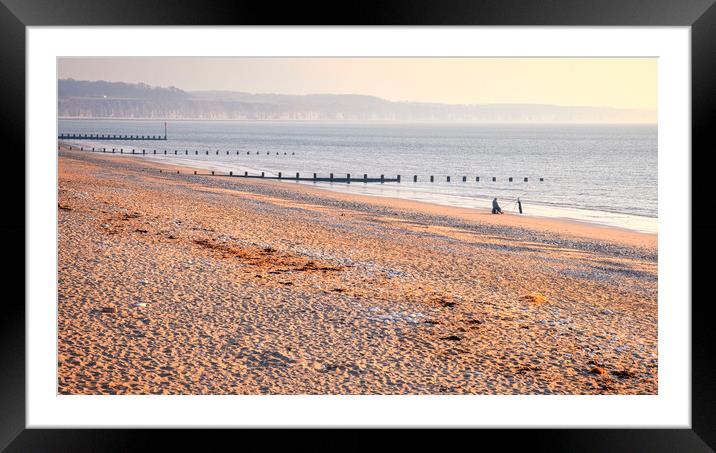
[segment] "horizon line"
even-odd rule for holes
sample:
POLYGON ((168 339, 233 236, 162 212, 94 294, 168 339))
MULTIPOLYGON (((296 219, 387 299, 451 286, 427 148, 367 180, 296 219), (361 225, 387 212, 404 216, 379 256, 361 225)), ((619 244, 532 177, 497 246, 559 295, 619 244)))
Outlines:
POLYGON ((421 123, 434 124, 438 123, 461 124, 506 125, 581 125, 617 126, 626 125, 658 126, 658 122, 581 122, 577 121, 571 122, 551 122, 545 121, 523 122, 472 121, 466 120, 459 120, 455 121, 447 120, 400 120, 380 119, 376 120, 366 119, 359 120, 353 119, 242 119, 238 118, 230 119, 183 118, 151 117, 97 117, 67 116, 58 116, 57 120, 106 120, 129 121, 188 122, 316 122, 371 123, 421 123))

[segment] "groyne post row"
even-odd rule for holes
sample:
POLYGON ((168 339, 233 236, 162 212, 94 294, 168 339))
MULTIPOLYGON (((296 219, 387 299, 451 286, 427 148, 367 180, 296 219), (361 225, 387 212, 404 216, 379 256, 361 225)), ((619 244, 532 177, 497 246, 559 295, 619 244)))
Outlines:
MULTIPOLYGON (((387 178, 382 174, 377 178, 369 178, 367 174, 363 174, 363 178, 359 179, 351 178, 351 174, 346 174, 346 177, 334 177, 334 173, 330 173, 328 177, 318 177, 317 173, 313 173, 313 176, 309 178, 301 178, 299 172, 292 178, 285 178, 280 171, 276 177, 266 177, 264 171, 260 175, 249 175, 247 171, 242 175, 234 175, 232 171, 228 175, 222 176, 236 176, 248 178, 254 177, 256 178, 275 179, 279 180, 284 179, 300 181, 311 181, 344 182, 349 184, 353 181, 361 181, 365 183, 372 182, 401 182, 401 175, 398 175, 394 178, 387 178)), ((416 184, 419 180, 419 175, 413 175, 412 181, 416 184)), ((429 175, 429 182, 435 183, 435 175, 429 175)), ((139 154, 136 149, 132 149, 130 154, 135 155, 139 154)), ((481 182, 481 176, 475 176, 475 182, 481 182)), ((213 170, 210 174, 203 175, 204 176, 217 176, 213 170)), ((529 182, 529 177, 522 177, 523 182, 529 182)), ((90 152, 100 152, 100 150, 93 147, 90 152)), ((146 149, 142 149, 141 155, 147 155, 146 149)), ((446 182, 451 182, 451 176, 446 176, 446 182)), ((462 176, 462 182, 467 182, 467 176, 462 176)), ((514 182, 514 177, 508 177, 508 182, 514 182)), ((498 177, 491 177, 492 182, 496 182, 498 177)), ((106 148, 101 148, 102 153, 108 152, 106 148)), ((116 148, 112 148, 110 153, 116 153, 116 148)), ((157 150, 152 150, 152 155, 157 155, 157 150)), ((79 147, 79 151, 85 151, 85 147, 79 147)), ((118 153, 123 154, 124 149, 120 148, 118 153)), ((179 151, 174 149, 174 155, 178 155, 179 151)), ((189 155, 189 150, 184 150, 185 155, 189 155)), ((163 155, 167 155, 167 150, 163 150, 163 155)), ((539 181, 543 182, 544 178, 540 176, 539 181)), ((199 155, 199 151, 195 150, 195 155, 199 155)), ((209 151, 205 150, 205 155, 209 155, 209 151)), ((69 146, 70 151, 74 149, 73 146, 69 146)), ((216 150, 217 156, 220 150, 216 150)), ((293 151, 290 155, 296 155, 293 151)), ((272 154, 267 151, 267 155, 272 154)), ((284 151, 283 155, 288 155, 284 151)), ((225 154, 229 155, 228 150, 225 154)), ((245 154, 251 154, 250 151, 245 154)), ((197 175, 195 170, 194 174, 197 175)))
MULTIPOLYGON (((311 177, 301 177, 299 172, 295 172, 295 176, 286 177, 282 172, 277 172, 277 176, 266 176, 265 171, 258 174, 249 174, 248 170, 240 174, 236 174, 232 171, 225 173, 218 173, 214 170, 209 173, 198 173, 193 169, 193 175, 200 176, 220 176, 229 177, 252 178, 280 180, 297 181, 330 182, 337 182, 350 184, 352 182, 375 183, 396 182, 401 183, 401 175, 397 175, 393 178, 387 177, 383 174, 378 177, 370 177, 365 173, 361 179, 351 178, 351 174, 347 173, 345 177, 336 176, 334 173, 329 173, 328 177, 320 177, 317 173, 313 173, 311 177)), ((417 183, 417 175, 414 175, 413 181, 417 183)), ((463 181, 467 182, 467 177, 463 177, 463 181)), ((451 178, 447 175, 447 182, 451 178)), ((539 178, 541 182, 545 178, 539 178)), ((177 170, 177 175, 181 172, 177 170)), ((525 178, 525 183, 528 179, 529 178, 525 178)), ((164 172, 160 169, 159 172, 164 172)))
POLYGON ((117 140, 154 140, 166 141, 168 136, 154 135, 138 135, 116 134, 79 134, 75 133, 73 134, 62 134, 58 135, 58 139, 63 140, 90 140, 94 139, 117 140))
MULTIPOLYGON (((236 174, 232 171, 225 173, 219 173, 216 171, 210 171, 210 173, 199 173, 195 170, 191 170, 191 174, 197 176, 212 176, 225 177, 252 178, 272 180, 304 181, 323 182, 350 183, 357 180, 351 178, 350 174, 346 174, 346 177, 337 177, 332 174, 328 177, 321 177, 314 173, 312 177, 303 177, 297 172, 294 177, 286 177, 280 172, 275 176, 266 176, 265 171, 258 174, 250 174, 246 171, 242 174, 236 174)), ((366 176, 361 181, 366 183, 387 182, 400 182, 400 176, 393 178, 385 178, 382 174, 380 178, 370 178, 366 176)), ((164 169, 159 169, 159 173, 165 173, 164 169)), ((178 169, 175 174, 182 174, 178 169)))
MULTIPOLYGON (((78 149, 82 151, 101 152, 105 153, 111 151, 107 151, 107 148, 83 147, 78 147, 68 146, 69 150, 78 149)), ((139 150, 133 148, 131 151, 131 155, 145 155, 150 153, 146 149, 142 149, 140 154, 139 150)), ((173 150, 173 155, 180 155, 183 151, 178 149, 173 150)), ((166 150, 160 150, 159 154, 167 155, 168 154, 172 154, 166 150)), ((190 155, 190 150, 186 149, 183 152, 184 155, 190 155)), ((210 154, 210 150, 206 150, 201 154, 208 155, 210 154)), ((158 154, 155 148, 151 153, 153 156, 158 154)), ((197 150, 194 150, 194 155, 199 155, 201 151, 197 150)), ((124 155, 124 149, 120 147, 119 152, 124 155)), ((245 155, 253 155, 252 151, 247 151, 245 155)), ((244 153, 240 151, 235 151, 237 156, 244 153)), ((216 150, 214 155, 219 155, 221 150, 216 150)), ((225 155, 231 155, 231 151, 226 151, 225 155)), ((289 156, 288 152, 283 152, 282 155, 289 156)), ((276 151, 275 155, 279 156, 282 154, 276 151)), ((116 148, 112 148, 111 152, 115 152, 116 148)), ((58 145, 58 150, 61 149, 62 145, 58 145)), ((267 152, 266 155, 271 155, 271 152, 267 152)), ((295 155, 295 152, 291 152, 290 155, 295 155)), ((260 152, 256 152, 255 155, 261 154, 260 152)))

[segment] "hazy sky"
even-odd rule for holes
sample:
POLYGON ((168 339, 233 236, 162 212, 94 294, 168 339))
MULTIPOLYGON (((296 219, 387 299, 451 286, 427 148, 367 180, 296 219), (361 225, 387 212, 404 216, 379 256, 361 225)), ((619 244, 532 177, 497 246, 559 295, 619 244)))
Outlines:
POLYGON ((316 93, 355 94, 372 95, 394 101, 435 102, 457 104, 500 103, 530 103, 648 109, 657 109, 657 58, 205 58, 123 57, 119 58, 58 58, 58 77, 91 80, 142 82, 157 86, 173 86, 186 90, 227 90, 257 93, 306 94, 316 93))

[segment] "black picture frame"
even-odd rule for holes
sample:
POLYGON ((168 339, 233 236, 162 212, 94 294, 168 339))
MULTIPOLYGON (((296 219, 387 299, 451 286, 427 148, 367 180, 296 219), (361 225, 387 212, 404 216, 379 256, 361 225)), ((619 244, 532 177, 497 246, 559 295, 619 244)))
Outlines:
MULTIPOLYGON (((3 59, 0 68, 0 123, 5 127, 3 153, 10 161, 1 180, 5 221, 0 223, 0 237, 6 238, 6 267, 2 280, 17 287, 25 278, 25 114, 25 29, 29 26, 98 25, 412 25, 458 26, 462 25, 627 26, 691 26, 692 95, 692 245, 692 292, 708 283, 710 266, 696 266, 699 257, 710 258, 716 248, 708 235, 716 232, 716 220, 703 207, 709 203, 709 168, 702 160, 714 147, 711 120, 716 112, 716 7, 713 0, 513 0, 491 1, 447 0, 389 0, 378 2, 292 2, 279 3, 251 1, 129 0, 120 1, 78 0, 0 0, 0 45, 3 59)), ((276 434, 220 431, 139 430, 50 430, 25 428, 25 312, 23 284, 17 297, 6 297, 0 309, 0 448, 9 451, 138 451, 176 444, 210 451, 227 441, 237 449, 246 442, 262 441, 260 450, 280 448, 282 439, 294 446, 305 444, 318 448, 368 450, 376 445, 363 431, 334 430, 316 444, 315 431, 276 434)), ((710 297, 672 302, 692 305, 692 429, 516 430, 508 433, 501 430, 462 431, 460 436, 429 432, 403 433, 383 442, 382 446, 403 449, 435 439, 444 449, 453 439, 478 447, 496 442, 509 448, 557 451, 712 451, 716 446, 716 399, 713 382, 715 349, 710 297)))

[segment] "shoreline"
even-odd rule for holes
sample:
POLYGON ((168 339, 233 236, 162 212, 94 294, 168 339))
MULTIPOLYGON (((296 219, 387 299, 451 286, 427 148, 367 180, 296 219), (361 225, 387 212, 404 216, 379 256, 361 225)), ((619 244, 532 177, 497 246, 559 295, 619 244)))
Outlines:
MULTIPOLYGON (((380 185, 372 184, 362 185, 357 178, 354 184, 332 184, 325 182, 312 183, 306 180, 299 184, 321 188, 328 191, 384 198, 393 198, 417 201, 443 206, 483 210, 490 206, 491 198, 483 195, 464 196, 457 192, 440 194, 441 190, 423 185, 411 189, 407 178, 404 184, 389 182, 380 185)), ((548 219, 562 220, 651 234, 658 234, 658 217, 597 208, 590 208, 535 202, 523 199, 524 217, 538 217, 548 219)), ((184 167, 203 171, 214 170, 218 173, 239 172, 247 171, 253 174, 263 171, 269 176, 276 176, 276 171, 242 163, 228 163, 220 160, 213 161, 194 160, 188 157, 186 162, 182 157, 170 156, 161 157, 149 155, 141 158, 166 165, 184 167)), ((505 212, 512 205, 512 211, 516 210, 511 199, 498 198, 503 202, 505 212)), ((285 182, 292 182, 287 177, 285 182)))
MULTIPOLYGON (((353 199, 372 204, 405 209, 414 209, 427 213, 458 217, 464 220, 481 222, 491 224, 525 228, 529 229, 592 239, 608 240, 628 245, 636 245, 644 247, 656 247, 658 242, 658 233, 644 232, 617 226, 607 225, 563 217, 550 217, 534 215, 518 215, 506 212, 502 215, 492 215, 489 209, 472 207, 465 208, 419 200, 414 200, 389 196, 368 195, 336 190, 303 182, 296 183, 289 180, 279 181, 250 178, 251 183, 267 184, 313 194, 335 199, 349 201, 353 199)), ((207 169, 188 165, 180 165, 174 162, 165 163, 150 159, 137 161, 137 165, 173 171, 207 171, 207 169)), ((106 159, 110 161, 128 162, 124 159, 137 159, 137 157, 94 153, 94 157, 106 159)), ((221 178, 233 180, 244 180, 240 177, 214 176, 211 178, 221 178)), ((70 151, 63 145, 62 151, 82 153, 78 151, 70 151)))

